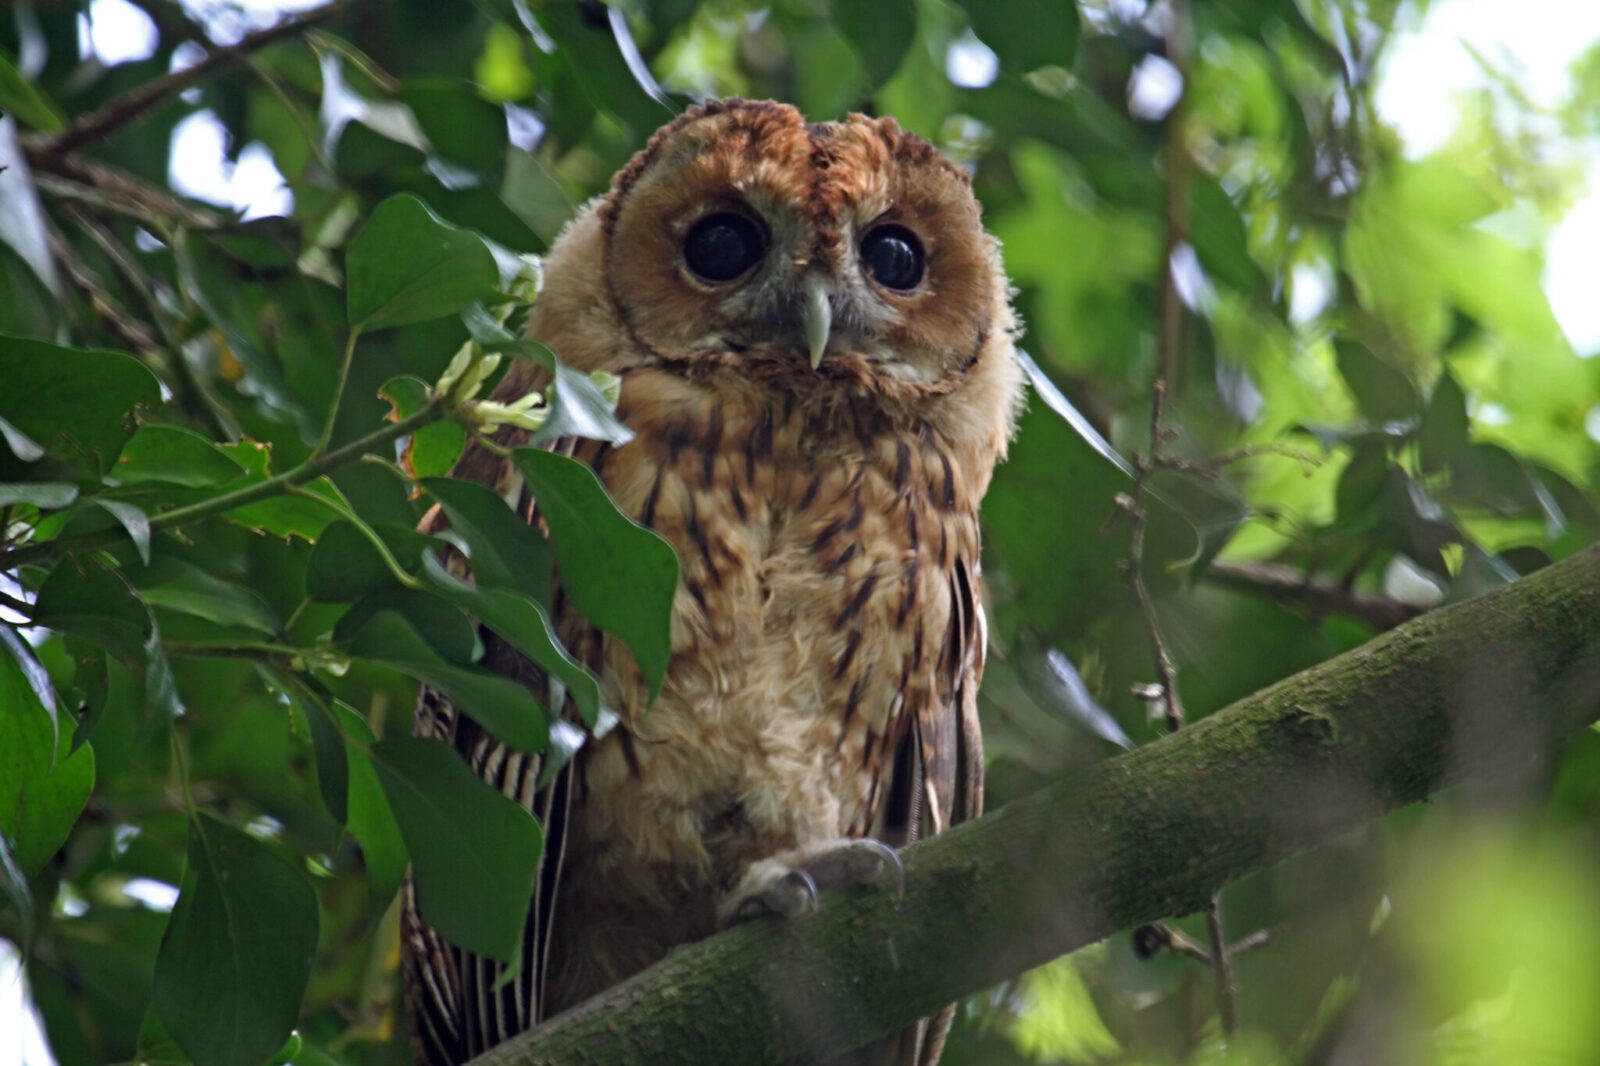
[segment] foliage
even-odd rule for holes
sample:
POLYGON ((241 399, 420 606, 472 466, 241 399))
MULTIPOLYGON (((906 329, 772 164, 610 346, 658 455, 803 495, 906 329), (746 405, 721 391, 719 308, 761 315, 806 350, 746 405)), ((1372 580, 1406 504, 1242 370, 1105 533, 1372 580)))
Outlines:
MULTIPOLYGON (((406 1056, 395 991, 395 893, 409 861, 431 919, 485 954, 507 956, 519 940, 538 823, 406 729, 417 680, 439 688, 513 746, 571 757, 585 735, 479 664, 482 623, 562 679, 591 731, 611 722, 595 683, 547 626, 553 564, 590 617, 626 641, 655 684, 665 666, 671 551, 616 513, 575 463, 533 448, 516 456, 549 518, 532 531, 486 489, 447 476, 466 436, 509 421, 548 435, 619 435, 605 381, 591 382, 515 332, 535 281, 527 260, 690 95, 737 93, 793 100, 816 119, 859 108, 892 114, 969 166, 991 230, 1001 238, 1039 372, 1035 399, 985 505, 992 643, 986 699, 991 808, 1165 726, 1131 690, 1159 678, 1131 570, 1150 595, 1189 719, 1366 640, 1380 615, 1475 595, 1572 553, 1597 535, 1596 369, 1570 350, 1540 290, 1542 237, 1576 190, 1561 153, 1528 150, 1528 139, 1590 136, 1592 51, 1562 129, 1523 122, 1514 93, 1476 102, 1446 148, 1408 157, 1371 104, 1385 45, 1408 8, 1389 0, 1190 0, 1186 3, 667 0, 342 6, 252 38, 245 15, 168 0, 139 0, 158 33, 151 56, 107 67, 79 50, 79 17, 107 7, 66 0, 17 8, 0 31, 0 499, 0 933, 18 945, 57 1060, 395 1062, 406 1056), (245 219, 176 188, 168 148, 203 112, 225 130, 228 166, 268 155, 294 195, 288 215, 245 219), (556 385, 512 410, 482 401, 509 358, 541 361, 556 385), (417 520, 438 504, 478 580, 462 585, 417 520), (1167 67, 1184 80, 1180 100, 1152 102, 1147 90, 1167 67), (182 889, 169 915, 150 886, 182 889)), ((1581 900, 1593 897, 1600 735, 1588 732, 1526 793, 1496 800, 1522 826, 1450 838, 1474 797, 1440 811, 1411 811, 1230 888, 1221 903, 1231 938, 1283 924, 1273 944, 1237 958, 1239 1033, 1224 1041, 1207 969, 1176 951, 1138 960, 1129 934, 963 1007, 949 1063, 1317 1060, 1368 1029, 1406 1061, 1495 1062, 1531 1040, 1580 1060, 1596 1053, 1584 1010, 1600 974, 1581 900)), ((1506 758, 1532 757, 1531 740, 1509 735, 1506 758)))

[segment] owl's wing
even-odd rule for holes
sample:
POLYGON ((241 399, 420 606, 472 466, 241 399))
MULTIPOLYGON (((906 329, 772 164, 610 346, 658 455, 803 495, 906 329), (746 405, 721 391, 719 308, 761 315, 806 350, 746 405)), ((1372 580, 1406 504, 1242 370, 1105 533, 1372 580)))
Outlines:
MULTIPOLYGON (((915 710, 894 761, 881 835, 892 844, 901 845, 941 831, 958 822, 981 816, 983 796, 983 757, 976 695, 985 664, 987 631, 982 602, 980 565, 976 557, 957 558, 950 575, 951 618, 941 651, 934 696, 915 710)), ((940 1058, 955 1010, 954 1003, 904 1031, 867 1055, 866 1061, 892 1063, 898 1066, 934 1066, 940 1058)))
MULTIPOLYGON (((454 1066, 537 1024, 544 1016, 544 994, 556 890, 564 859, 572 787, 570 762, 543 782, 544 759, 503 745, 436 691, 423 687, 414 716, 413 734, 451 743, 480 777, 534 814, 543 829, 544 845, 534 883, 534 892, 514 975, 505 978, 507 966, 465 951, 450 943, 424 922, 417 908, 414 886, 409 877, 403 891, 403 964, 416 1061, 434 1066, 454 1066)), ((484 630, 485 667, 526 685, 545 706, 552 707, 552 687, 543 671, 490 631, 484 630)), ((507 492, 516 484, 506 463, 477 448, 465 457, 455 473, 507 492)), ((592 670, 597 668, 598 639, 569 642, 569 651, 592 670)), ((517 510, 530 525, 539 522, 535 502, 523 487, 517 510)), ((597 442, 560 438, 549 447, 570 456, 597 442)), ((434 531, 444 520, 436 512, 424 522, 424 532, 434 531)), ((569 699, 562 713, 575 721, 578 716, 569 699)))

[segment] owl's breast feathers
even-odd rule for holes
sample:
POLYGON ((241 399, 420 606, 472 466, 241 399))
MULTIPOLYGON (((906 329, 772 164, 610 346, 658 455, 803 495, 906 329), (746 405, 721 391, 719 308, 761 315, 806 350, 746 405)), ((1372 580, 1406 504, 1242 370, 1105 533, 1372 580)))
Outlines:
POLYGON ((589 755, 587 781, 593 789, 630 789, 644 805, 592 802, 607 838, 626 840, 641 857, 704 870, 725 886, 749 860, 813 839, 882 831, 889 759, 909 725, 908 710, 950 703, 963 666, 940 657, 982 652, 949 631, 969 613, 954 603, 957 582, 974 583, 978 544, 976 497, 948 447, 929 426, 896 428, 873 409, 842 402, 827 407, 771 397, 737 379, 688 382, 672 372, 641 370, 626 375, 621 413, 638 436, 594 459, 602 480, 622 508, 666 537, 678 551, 682 570, 673 621, 674 656, 663 693, 651 708, 625 649, 612 645, 604 678, 623 689, 607 693, 614 706, 631 709, 626 731, 589 755), (715 817, 742 823, 745 837, 707 854, 705 823, 715 817), (662 811, 676 814, 661 832, 662 811))

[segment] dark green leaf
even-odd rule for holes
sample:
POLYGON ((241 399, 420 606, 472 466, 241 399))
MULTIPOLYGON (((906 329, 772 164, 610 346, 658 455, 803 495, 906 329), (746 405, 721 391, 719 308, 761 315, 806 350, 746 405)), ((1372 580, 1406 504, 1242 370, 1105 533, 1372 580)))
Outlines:
POLYGON ((142 599, 148 604, 192 615, 220 626, 240 626, 270 635, 279 632, 280 621, 265 600, 251 588, 223 580, 185 561, 169 556, 159 556, 142 572, 131 574, 132 579, 142 599))
POLYGON ((548 610, 551 604, 552 556, 549 543, 492 490, 480 484, 459 479, 433 478, 421 482, 430 495, 439 501, 450 523, 450 531, 462 542, 471 563, 474 578, 481 587, 508 587, 523 592, 548 610))
POLYGON ((435 688, 504 743, 524 752, 542 751, 548 742, 547 711, 530 693, 516 682, 483 669, 447 662, 418 632, 410 620, 394 610, 383 610, 366 619, 345 644, 352 654, 388 665, 435 688))
POLYGON ((197 1066, 230 1066, 259 1062, 280 1048, 295 1023, 316 950, 319 920, 316 897, 303 874, 254 838, 204 814, 193 823, 188 848, 188 871, 156 961, 152 1002, 170 1033, 197 1066))
POLYGON ((191 431, 171 426, 146 425, 140 427, 124 447, 112 471, 114 477, 124 482, 158 481, 193 487, 206 487, 219 485, 239 477, 245 471, 236 460, 203 437, 191 431))
POLYGON ((369 753, 374 739, 371 726, 346 704, 335 702, 332 709, 346 738, 344 749, 349 781, 347 824, 361 847, 367 871, 370 894, 379 913, 386 908, 403 881, 409 860, 405 843, 369 753))
POLYGON ((462 581, 449 574, 432 554, 424 557, 423 574, 432 586, 453 602, 472 613, 485 625, 543 669, 570 692, 580 709, 586 723, 592 728, 599 721, 601 696, 597 679, 562 646, 543 608, 527 595, 507 589, 476 586, 462 581))
POLYGON ((1339 341, 1335 344, 1339 369, 1364 415, 1372 420, 1383 422, 1410 420, 1419 416, 1421 405, 1417 390, 1411 379, 1362 345, 1347 341, 1339 341))
POLYGON ((1464 392, 1447 369, 1441 374, 1436 382, 1423 417, 1419 441, 1421 466, 1424 471, 1433 472, 1441 469, 1468 443, 1470 428, 1464 392))
POLYGON ((344 738, 326 703, 320 699, 304 698, 297 701, 304 712, 311 737, 318 788, 329 813, 341 824, 348 824, 349 771, 344 738))
MULTIPOLYGON (((329 525, 319 537, 306 567, 306 592, 312 599, 324 602, 353 602, 374 591, 396 585, 396 578, 368 537, 351 522, 342 519, 329 525)), ((406 572, 416 572, 424 551, 439 542, 411 528, 375 522, 370 527, 387 546, 391 554, 406 572)))
POLYGON ((1012 72, 1022 72, 1049 65, 1071 68, 1081 31, 1080 17, 1076 5, 1069 0, 966 0, 962 6, 971 20, 973 31, 1000 56, 1002 68, 1012 72))
POLYGON ((373 745, 374 763, 412 860, 419 908, 424 919, 452 942, 486 957, 508 960, 518 951, 544 839, 538 823, 528 811, 497 791, 472 772, 453 749, 437 741, 414 738, 391 738, 373 745))
POLYGON ((494 300, 499 273, 492 254, 480 236, 444 222, 416 197, 402 194, 380 203, 350 247, 347 258, 348 288, 348 318, 352 328, 371 330, 416 323, 454 314, 474 300, 494 300))
POLYGON ((898 68, 916 35, 916 6, 909 0, 894 0, 868 4, 843 1, 833 3, 832 12, 834 25, 855 50, 872 85, 877 86, 890 79, 898 68))
POLYGON ((15 630, 0 623, 0 731, 0 834, 10 841, 17 864, 28 877, 42 870, 66 839, 88 799, 94 783, 94 756, 87 746, 72 752, 70 730, 58 730, 54 712, 54 697, 47 677, 15 630))
POLYGON ((503 163, 507 141, 506 117, 502 110, 483 99, 470 81, 438 78, 407 79, 401 90, 401 98, 411 109, 432 147, 444 158, 465 165, 482 174, 498 173, 503 163))
POLYGON ((0 419, 50 451, 64 456, 77 454, 94 456, 96 470, 103 470, 119 452, 129 434, 130 412, 138 405, 159 403, 161 387, 153 374, 136 359, 118 352, 65 347, 38 341, 0 335, 0 419))
POLYGON ((678 561, 668 542, 618 511, 592 470, 570 458, 533 448, 520 448, 513 454, 550 533, 563 588, 589 621, 624 640, 633 651, 653 698, 663 681, 671 652, 671 611, 678 580, 678 561))

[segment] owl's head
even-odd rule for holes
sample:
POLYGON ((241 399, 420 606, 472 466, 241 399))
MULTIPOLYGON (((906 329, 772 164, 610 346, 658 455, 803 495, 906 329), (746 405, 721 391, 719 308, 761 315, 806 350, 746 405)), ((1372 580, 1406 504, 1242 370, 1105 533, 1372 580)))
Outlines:
POLYGON ((841 122, 809 124, 788 104, 730 100, 701 105, 662 129, 616 178, 598 213, 608 296, 635 345, 653 359, 690 368, 731 365, 756 376, 789 383, 830 381, 905 399, 953 392, 991 347, 1011 356, 1007 286, 993 241, 984 233, 967 174, 891 119, 853 115, 841 122))

